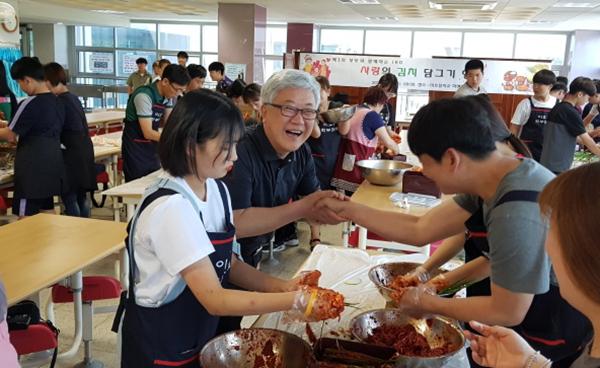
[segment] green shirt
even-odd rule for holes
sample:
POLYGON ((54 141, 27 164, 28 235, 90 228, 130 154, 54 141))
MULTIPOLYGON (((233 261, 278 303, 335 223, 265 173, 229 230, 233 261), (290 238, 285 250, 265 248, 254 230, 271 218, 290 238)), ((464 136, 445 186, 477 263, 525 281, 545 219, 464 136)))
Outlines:
POLYGON ((172 100, 167 99, 160 95, 156 82, 149 85, 140 87, 133 92, 128 101, 126 111, 126 121, 138 121, 139 118, 152 118, 153 120, 159 120, 162 116, 163 112, 153 112, 153 105, 160 105, 166 109, 172 108, 173 104, 172 100))
POLYGON ((138 72, 140 71, 136 71, 130 75, 127 81, 127 85, 131 87, 134 92, 138 87, 150 84, 151 80, 151 75, 147 72, 143 75, 138 72))

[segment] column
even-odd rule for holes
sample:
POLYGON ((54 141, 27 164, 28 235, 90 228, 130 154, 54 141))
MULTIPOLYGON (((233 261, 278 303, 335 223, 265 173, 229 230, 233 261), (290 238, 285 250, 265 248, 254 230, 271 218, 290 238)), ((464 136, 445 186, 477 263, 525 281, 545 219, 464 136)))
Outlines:
POLYGON ((314 24, 308 23, 288 23, 287 28, 287 39, 286 52, 289 53, 295 50, 299 50, 305 52, 312 52, 313 44, 314 24))
MULTIPOLYGON (((263 59, 255 55, 265 55, 266 41, 266 8, 253 4, 241 4, 219 3, 218 12, 219 61, 225 64, 229 63, 246 65, 246 74, 245 78, 246 82, 259 81, 263 81, 263 59)), ((227 76, 233 79, 237 76, 227 76)))

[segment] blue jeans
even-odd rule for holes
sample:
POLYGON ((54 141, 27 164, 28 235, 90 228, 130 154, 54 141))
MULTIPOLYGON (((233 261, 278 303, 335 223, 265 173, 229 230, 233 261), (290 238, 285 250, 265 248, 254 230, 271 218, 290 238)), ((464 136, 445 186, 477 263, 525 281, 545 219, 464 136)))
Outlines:
POLYGON ((87 198, 87 192, 82 192, 78 193, 76 192, 72 192, 62 196, 62 200, 65 207, 65 214, 69 216, 89 218, 90 216, 90 207, 87 198))

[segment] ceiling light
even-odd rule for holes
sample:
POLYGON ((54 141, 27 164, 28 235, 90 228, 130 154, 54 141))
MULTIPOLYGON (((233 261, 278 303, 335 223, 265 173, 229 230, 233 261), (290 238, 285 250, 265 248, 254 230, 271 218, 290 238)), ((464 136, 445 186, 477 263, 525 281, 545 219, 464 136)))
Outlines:
POLYGON ((94 12, 106 14, 125 14, 125 12, 118 11, 105 9, 97 9, 95 10, 91 10, 94 12))
POLYGON ((600 5, 599 3, 593 3, 585 2, 587 3, 579 2, 559 2, 555 4, 551 7, 564 8, 594 8, 600 5))
POLYGON ((348 5, 376 5, 381 3, 377 0, 338 0, 340 3, 348 5))
POLYGON ((495 1, 468 1, 446 0, 437 0, 435 1, 429 1, 429 8, 437 10, 478 10, 489 11, 494 10, 498 3, 495 1))

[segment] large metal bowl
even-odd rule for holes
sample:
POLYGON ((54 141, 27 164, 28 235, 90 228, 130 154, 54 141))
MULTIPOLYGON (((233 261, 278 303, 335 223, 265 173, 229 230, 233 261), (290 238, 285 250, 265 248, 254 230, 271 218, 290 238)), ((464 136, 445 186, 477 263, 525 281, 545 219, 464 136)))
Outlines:
POLYGON ((386 186, 392 186, 401 182, 403 173, 408 170, 414 167, 408 163, 392 160, 361 160, 355 164, 360 168, 363 178, 372 184, 386 186))
MULTIPOLYGON (((370 269, 368 273, 369 278, 376 286, 380 293, 388 302, 392 300, 390 294, 395 291, 388 286, 398 276, 405 275, 420 266, 420 263, 404 262, 392 262, 375 266, 370 269)), ((446 272, 440 269, 437 269, 429 274, 432 278, 440 274, 446 272)))
POLYGON ((316 368, 316 362, 310 346, 304 340, 297 336, 283 331, 257 328, 258 329, 246 329, 229 332, 216 337, 208 342, 201 351, 200 360, 201 367, 212 368, 226 368, 230 367, 243 368, 316 368))
MULTIPOLYGON (((397 354, 398 359, 395 359, 395 366, 406 368, 437 368, 442 367, 456 354, 462 349, 465 343, 465 338, 463 333, 456 323, 441 317, 433 317, 430 325, 428 322, 428 328, 424 334, 431 334, 435 340, 437 340, 450 343, 452 347, 451 351, 444 355, 435 357, 419 357, 397 354)), ((375 328, 386 325, 389 326, 404 326, 410 324, 411 317, 396 309, 378 309, 363 313, 353 318, 350 326, 353 336, 358 340, 364 342, 372 335, 375 328)))
POLYGON ((325 112, 321 113, 322 118, 327 122, 332 124, 336 124, 340 122, 346 121, 352 117, 356 111, 357 107, 356 105, 350 105, 352 106, 347 106, 331 109, 325 112))

